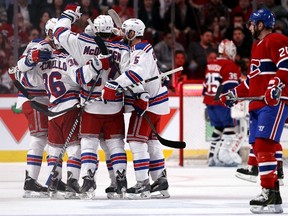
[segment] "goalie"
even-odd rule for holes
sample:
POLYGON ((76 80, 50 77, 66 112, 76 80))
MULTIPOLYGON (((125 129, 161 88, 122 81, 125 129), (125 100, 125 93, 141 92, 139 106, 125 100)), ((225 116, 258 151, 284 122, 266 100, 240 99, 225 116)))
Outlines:
POLYGON ((225 92, 239 84, 241 74, 238 67, 234 62, 236 55, 236 47, 232 41, 224 39, 218 46, 219 57, 212 61, 208 62, 206 69, 203 93, 204 97, 203 103, 206 104, 206 110, 211 122, 211 126, 214 126, 214 130, 212 134, 210 148, 208 156, 208 166, 236 166, 242 163, 242 160, 238 153, 241 146, 241 137, 236 133, 235 126, 235 122, 231 117, 231 112, 229 108, 223 106, 219 101, 215 101, 214 99, 218 88, 225 92))

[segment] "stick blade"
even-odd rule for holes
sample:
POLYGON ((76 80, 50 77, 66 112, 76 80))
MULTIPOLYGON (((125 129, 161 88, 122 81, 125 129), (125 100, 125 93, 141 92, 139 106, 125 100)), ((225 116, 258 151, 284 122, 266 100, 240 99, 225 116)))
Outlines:
POLYGON ((165 146, 172 148, 179 149, 184 149, 186 147, 186 143, 181 141, 175 141, 167 140, 160 136, 156 134, 157 137, 160 143, 165 146))
POLYGON ((122 22, 119 16, 115 10, 113 9, 109 9, 108 12, 109 16, 111 17, 115 24, 118 28, 121 28, 122 24, 122 22))

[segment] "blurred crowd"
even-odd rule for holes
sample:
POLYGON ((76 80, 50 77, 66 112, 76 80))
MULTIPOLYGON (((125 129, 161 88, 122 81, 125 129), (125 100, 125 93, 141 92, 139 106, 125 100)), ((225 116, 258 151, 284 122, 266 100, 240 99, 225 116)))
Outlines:
POLYGON ((171 0, 139 0, 137 7, 132 0, 18 0, 18 12, 16 17, 14 14, 14 1, 8 0, 0 0, 0 93, 4 94, 17 92, 12 83, 7 72, 9 67, 14 65, 17 61, 13 53, 17 48, 19 57, 30 41, 37 38, 45 38, 45 33, 44 29, 46 21, 52 17, 59 18, 67 3, 77 3, 81 6, 82 18, 73 25, 72 31, 80 33, 84 31, 88 18, 94 19, 101 14, 107 14, 108 9, 113 8, 118 14, 122 21, 136 16, 144 22, 146 26, 144 38, 148 40, 154 47, 155 52, 158 59, 159 67, 162 71, 167 71, 180 66, 184 67, 182 74, 179 73, 172 83, 171 89, 174 90, 179 82, 185 80, 203 80, 207 61, 217 57, 217 47, 221 40, 226 38, 234 41, 237 48, 237 53, 236 62, 245 76, 249 62, 251 48, 253 40, 246 26, 246 24, 253 9, 267 8, 275 14, 276 20, 276 24, 275 31, 287 35, 288 31, 288 0, 184 0, 175 0, 175 16, 171 16, 171 0), (18 43, 14 43, 14 28, 13 19, 15 16, 18 22, 18 43), (171 18, 175 20, 174 25, 171 24, 171 18), (174 34, 175 41, 172 40, 174 34), (172 27, 174 31, 172 35, 172 27))

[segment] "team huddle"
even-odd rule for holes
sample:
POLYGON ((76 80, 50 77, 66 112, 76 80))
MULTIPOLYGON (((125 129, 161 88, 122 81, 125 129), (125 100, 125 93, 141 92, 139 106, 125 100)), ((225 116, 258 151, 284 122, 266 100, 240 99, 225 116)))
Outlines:
POLYGON ((24 197, 40 196, 49 197, 53 199, 91 199, 95 197, 96 184, 95 179, 99 162, 97 153, 99 146, 104 150, 111 183, 105 191, 109 199, 132 199, 169 198, 168 187, 164 158, 161 145, 145 118, 149 118, 155 128, 159 129, 160 120, 161 116, 169 113, 167 88, 160 79, 143 84, 138 84, 142 81, 160 74, 154 52, 150 43, 141 40, 146 26, 138 19, 129 19, 122 24, 121 29, 114 28, 114 23, 110 15, 99 15, 92 24, 87 26, 84 33, 76 34, 71 31, 71 25, 81 17, 80 6, 68 4, 59 19, 53 18, 48 21, 45 26, 46 38, 32 41, 28 46, 19 60, 16 67, 10 69, 9 72, 12 79, 21 83, 27 93, 33 100, 29 100, 20 93, 18 99, 17 104, 28 119, 31 139, 27 156, 27 166, 24 188, 25 192, 24 197), (128 188, 126 176, 127 164, 127 158, 124 146, 125 129, 123 112, 131 113, 127 135, 127 141, 132 152, 135 174, 137 182, 135 186, 128 188), (51 172, 45 187, 37 182, 42 161, 43 150, 48 142, 47 161, 51 172), (67 183, 62 182, 62 161, 63 149, 67 154, 67 183), (60 115, 46 116, 30 106, 34 104, 48 107, 48 111, 60 115), (94 102, 80 108, 72 108, 91 100, 94 102), (83 178, 83 185, 79 185, 79 178, 83 178))

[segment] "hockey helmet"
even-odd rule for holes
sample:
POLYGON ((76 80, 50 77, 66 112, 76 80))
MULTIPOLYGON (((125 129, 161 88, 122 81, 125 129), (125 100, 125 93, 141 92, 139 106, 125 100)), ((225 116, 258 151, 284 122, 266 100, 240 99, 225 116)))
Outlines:
POLYGON ((127 39, 129 40, 133 40, 136 37, 145 35, 144 34, 145 29, 145 25, 140 19, 132 18, 127 20, 122 24, 121 28, 122 30, 125 34, 127 39), (129 38, 127 37, 129 33, 131 30, 135 32, 135 36, 133 38, 129 38))
POLYGON ((259 21, 262 21, 265 27, 268 28, 274 28, 275 22, 275 18, 272 12, 269 10, 265 8, 256 11, 251 14, 249 20, 249 26, 252 22, 255 25, 257 25, 259 21))
POLYGON ((218 47, 218 53, 226 56, 230 59, 234 61, 237 53, 237 49, 234 43, 233 42, 233 41, 227 39, 223 39, 225 40, 222 40, 218 47))
MULTIPOLYGON (((57 22, 57 18, 52 18, 48 20, 45 25, 45 31, 46 35, 50 37, 49 34, 49 30, 52 30, 52 33, 55 27, 57 22)), ((51 38, 50 38, 51 40, 53 39, 51 38)))
POLYGON ((102 33, 112 33, 112 28, 113 30, 114 24, 112 18, 108 15, 99 15, 95 20, 94 18, 94 22, 93 22, 97 32, 102 33))

